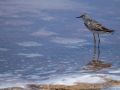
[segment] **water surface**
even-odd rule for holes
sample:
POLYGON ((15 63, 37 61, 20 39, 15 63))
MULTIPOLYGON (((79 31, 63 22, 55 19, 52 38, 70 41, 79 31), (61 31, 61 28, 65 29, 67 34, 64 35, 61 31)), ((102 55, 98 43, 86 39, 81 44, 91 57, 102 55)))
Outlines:
POLYGON ((88 62, 92 60, 93 50, 93 42, 92 33, 87 30, 82 21, 74 18, 82 13, 86 12, 92 16, 95 19, 106 26, 110 28, 115 30, 115 33, 111 35, 101 35, 101 55, 100 59, 112 64, 112 68, 101 72, 111 74, 120 75, 120 60, 119 62, 120 56, 120 30, 119 32, 120 24, 120 0, 105 0, 107 1, 102 0, 98 1, 94 0, 90 1, 76 0, 36 0, 19 0, 21 1, 15 0, 1 0, 0 3, 0 86, 1 86, 18 82, 18 83, 35 82, 39 82, 50 79, 54 77, 66 74, 80 73, 83 66, 85 66, 88 62))

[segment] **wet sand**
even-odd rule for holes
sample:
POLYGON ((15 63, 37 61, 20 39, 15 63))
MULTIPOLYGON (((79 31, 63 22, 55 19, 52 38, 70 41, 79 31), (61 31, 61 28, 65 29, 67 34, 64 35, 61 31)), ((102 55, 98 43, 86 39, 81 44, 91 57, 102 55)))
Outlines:
POLYGON ((23 87, 16 87, 4 88, 0 89, 1 90, 103 90, 101 89, 106 88, 118 86, 120 87, 120 81, 110 79, 106 78, 103 78, 107 81, 104 83, 93 83, 95 84, 89 83, 82 83, 78 82, 74 85, 67 85, 53 84, 28 84, 23 87))

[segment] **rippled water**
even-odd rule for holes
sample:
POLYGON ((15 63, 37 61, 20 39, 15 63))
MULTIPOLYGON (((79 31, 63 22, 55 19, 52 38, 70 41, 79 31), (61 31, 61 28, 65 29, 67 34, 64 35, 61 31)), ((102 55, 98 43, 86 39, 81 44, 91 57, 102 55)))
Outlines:
POLYGON ((82 69, 80 69, 88 63, 88 62, 92 60, 93 50, 93 44, 92 35, 86 28, 83 24, 81 20, 74 18, 82 13, 86 12, 92 16, 93 18, 102 23, 106 26, 110 28, 115 30, 115 33, 111 35, 101 35, 101 60, 112 64, 111 69, 104 70, 100 72, 110 74, 120 75, 120 42, 119 44, 120 38, 120 30, 119 32, 120 24, 120 0, 105 0, 107 1, 102 0, 98 1, 94 0, 90 1, 76 0, 75 1, 69 0, 29 0, 1 0, 0 3, 0 86, 7 85, 11 83, 15 83, 40 82, 62 75, 67 74, 80 73, 82 69))

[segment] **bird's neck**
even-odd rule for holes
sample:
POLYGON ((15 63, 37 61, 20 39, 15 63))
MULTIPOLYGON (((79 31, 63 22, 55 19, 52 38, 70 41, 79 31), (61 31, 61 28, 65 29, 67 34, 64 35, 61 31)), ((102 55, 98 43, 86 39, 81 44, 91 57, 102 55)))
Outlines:
POLYGON ((89 18, 83 18, 84 23, 87 23, 91 21, 91 19, 89 18))

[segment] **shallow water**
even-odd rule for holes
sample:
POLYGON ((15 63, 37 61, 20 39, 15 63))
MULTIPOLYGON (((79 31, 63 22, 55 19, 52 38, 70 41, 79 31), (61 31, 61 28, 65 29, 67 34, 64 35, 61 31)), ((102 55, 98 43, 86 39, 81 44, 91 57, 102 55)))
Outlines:
POLYGON ((120 0, 105 0, 107 1, 102 0, 98 1, 94 0, 90 1, 76 0, 75 1, 69 0, 50 0, 52 1, 44 0, 34 0, 36 1, 28 0, 22 0, 18 1, 14 0, 1 0, 0 3, 0 87, 6 86, 15 85, 15 83, 33 83, 46 81, 55 77, 72 74, 82 73, 82 68, 92 60, 93 52, 93 40, 91 32, 88 31, 81 20, 74 18, 82 13, 86 12, 92 16, 95 19, 102 23, 106 26, 115 30, 115 33, 111 35, 101 35, 101 54, 100 59, 108 63, 112 63, 112 67, 109 69, 105 69, 96 73, 100 73, 114 75, 120 75, 120 42, 119 44, 120 38, 119 24, 120 22, 120 13, 119 9, 120 5, 120 0))

